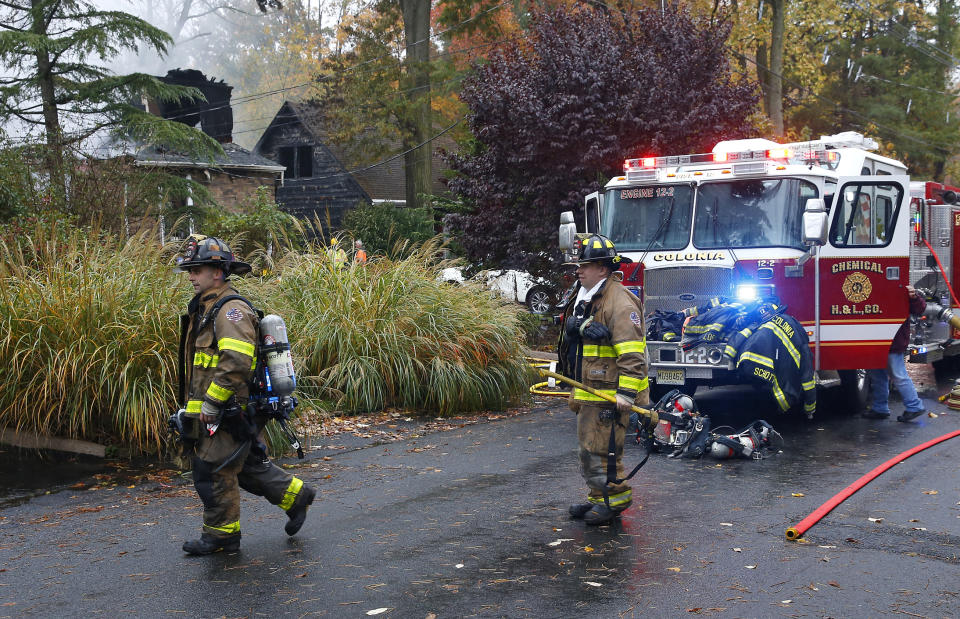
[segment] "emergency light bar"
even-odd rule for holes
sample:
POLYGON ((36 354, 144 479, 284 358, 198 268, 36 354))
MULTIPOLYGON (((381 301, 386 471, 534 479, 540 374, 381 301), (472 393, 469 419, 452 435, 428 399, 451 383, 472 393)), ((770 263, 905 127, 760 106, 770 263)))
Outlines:
POLYGON ((780 148, 734 152, 721 152, 661 157, 648 156, 639 158, 627 159, 624 163, 624 172, 632 172, 695 164, 736 163, 741 162, 770 161, 791 162, 805 164, 824 164, 833 169, 839 161, 840 153, 834 150, 816 149, 797 151, 787 147, 780 148))

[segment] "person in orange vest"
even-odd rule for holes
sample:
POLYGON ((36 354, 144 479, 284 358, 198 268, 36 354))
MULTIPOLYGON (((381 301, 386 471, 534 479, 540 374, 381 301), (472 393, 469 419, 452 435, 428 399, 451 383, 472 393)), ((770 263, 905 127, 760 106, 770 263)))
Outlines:
POLYGON ((363 243, 359 238, 355 242, 355 262, 362 265, 366 264, 367 260, 367 254, 363 247, 363 243))

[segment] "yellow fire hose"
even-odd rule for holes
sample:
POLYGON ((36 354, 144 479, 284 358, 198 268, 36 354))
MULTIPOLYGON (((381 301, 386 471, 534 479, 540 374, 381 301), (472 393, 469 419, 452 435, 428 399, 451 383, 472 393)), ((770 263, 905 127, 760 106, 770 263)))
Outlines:
MULTIPOLYGON (((549 377, 562 381, 576 388, 580 389, 609 402, 616 404, 616 397, 600 392, 579 382, 562 375, 555 372, 537 367, 537 370, 542 376, 549 377)), ((646 409, 633 405, 631 410, 648 419, 651 425, 656 425, 659 421, 659 417, 656 411, 646 409)))
MULTIPOLYGON (((565 397, 569 396, 569 391, 558 391, 552 390, 552 386, 550 386, 550 380, 533 384, 529 389, 529 392, 536 395, 558 397, 565 397)), ((523 358, 535 369, 545 368, 549 368, 557 362, 536 357, 527 356, 523 358)))
POLYGON ((530 387, 529 391, 533 394, 546 396, 565 397, 569 396, 569 392, 565 391, 555 391, 546 389, 549 385, 548 381, 536 383, 530 387))

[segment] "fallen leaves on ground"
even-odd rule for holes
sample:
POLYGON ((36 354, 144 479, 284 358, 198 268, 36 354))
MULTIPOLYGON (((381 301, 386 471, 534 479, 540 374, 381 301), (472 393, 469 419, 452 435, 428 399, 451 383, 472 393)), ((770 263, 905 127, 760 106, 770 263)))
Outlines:
POLYGON ((406 411, 388 410, 376 413, 345 416, 331 416, 313 411, 307 411, 299 416, 294 423, 297 434, 313 438, 328 437, 348 433, 360 438, 371 439, 383 442, 391 442, 425 434, 456 429, 484 422, 514 417, 531 411, 531 407, 519 407, 496 413, 484 413, 438 418, 419 416, 406 411))

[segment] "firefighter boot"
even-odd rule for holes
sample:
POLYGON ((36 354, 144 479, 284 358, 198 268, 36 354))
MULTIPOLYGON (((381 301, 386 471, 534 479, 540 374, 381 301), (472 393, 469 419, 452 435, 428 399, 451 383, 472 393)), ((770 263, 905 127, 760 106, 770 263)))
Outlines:
POLYGON ((590 510, 584 514, 583 518, 586 524, 591 525, 605 525, 620 517, 621 510, 613 510, 602 504, 591 505, 590 510))
POLYGON ((196 556, 207 555, 222 551, 232 552, 239 550, 241 537, 241 533, 237 533, 227 536, 221 537, 215 536, 207 532, 203 532, 199 540, 191 540, 184 543, 182 548, 187 554, 196 556))
POLYGON ((591 503, 585 503, 583 504, 578 504, 570 505, 568 509, 571 518, 576 519, 583 519, 585 514, 591 510, 595 506, 591 503))
POLYGON ((301 491, 298 495, 292 507, 286 512, 290 520, 285 524, 285 532, 290 536, 295 535, 304 524, 308 508, 315 498, 315 492, 311 487, 304 485, 301 491))

